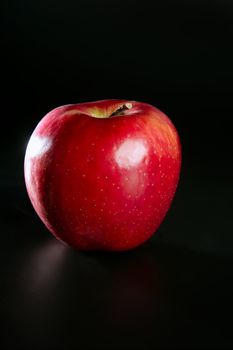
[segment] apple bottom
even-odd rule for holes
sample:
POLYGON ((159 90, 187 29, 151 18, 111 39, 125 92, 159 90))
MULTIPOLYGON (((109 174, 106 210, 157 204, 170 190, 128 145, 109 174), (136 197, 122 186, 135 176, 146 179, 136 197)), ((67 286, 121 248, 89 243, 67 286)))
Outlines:
MULTIPOLYGON (((124 251, 136 248, 145 242, 154 235, 164 218, 168 209, 163 213, 159 213, 158 217, 155 217, 153 210, 151 213, 151 219, 146 216, 147 220, 143 220, 143 216, 138 220, 135 219, 122 222, 120 218, 116 216, 115 222, 108 223, 105 216, 105 224, 100 225, 101 217, 96 221, 87 218, 87 221, 83 222, 74 219, 74 215, 70 218, 64 214, 60 216, 63 218, 61 223, 60 223, 57 215, 50 216, 50 220, 49 220, 41 215, 40 216, 45 225, 52 234, 60 241, 64 244, 71 246, 78 250, 89 251, 97 250, 102 251, 124 251)), ((108 219, 112 220, 112 217, 108 219)))

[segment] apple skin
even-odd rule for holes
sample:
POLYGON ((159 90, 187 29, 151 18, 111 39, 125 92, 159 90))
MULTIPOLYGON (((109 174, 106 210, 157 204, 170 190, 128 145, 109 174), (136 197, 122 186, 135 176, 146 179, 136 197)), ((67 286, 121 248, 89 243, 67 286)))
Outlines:
POLYGON ((24 166, 26 187, 33 207, 43 222, 56 238, 69 245, 82 250, 97 250, 120 251, 131 249, 140 245, 151 237, 163 220, 169 208, 176 190, 179 178, 181 163, 181 147, 177 131, 168 117, 158 109, 149 104, 133 101, 111 99, 63 106, 57 108, 48 113, 39 123, 35 129, 29 141, 26 152, 24 166))

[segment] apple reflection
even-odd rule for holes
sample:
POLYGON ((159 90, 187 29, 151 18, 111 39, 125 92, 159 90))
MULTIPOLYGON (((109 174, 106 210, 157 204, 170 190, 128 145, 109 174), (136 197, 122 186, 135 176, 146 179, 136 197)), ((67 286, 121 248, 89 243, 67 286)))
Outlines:
POLYGON ((33 302, 37 301, 41 301, 49 296, 52 292, 56 286, 63 272, 63 268, 67 252, 69 248, 56 240, 52 239, 44 243, 33 251, 31 253, 24 264, 24 267, 22 272, 24 284, 24 290, 29 298, 32 298, 33 302), (26 283, 26 289, 25 286, 25 281, 26 283))
POLYGON ((163 297, 160 267, 155 258, 153 249, 144 248, 122 254, 104 253, 84 253, 76 251, 53 239, 38 244, 24 259, 19 278, 19 298, 14 308, 17 312, 15 317, 21 320, 20 331, 26 342, 41 347, 46 346, 48 338, 56 344, 66 343, 74 334, 78 336, 79 342, 82 346, 87 344, 86 332, 93 334, 91 340, 97 344, 101 344, 103 326, 109 340, 117 334, 120 342, 126 330, 129 334, 142 329, 147 331, 154 322, 155 318, 159 315, 163 301, 163 297), (57 332, 61 327, 64 332, 57 332), (56 333, 56 339, 51 335, 56 333))

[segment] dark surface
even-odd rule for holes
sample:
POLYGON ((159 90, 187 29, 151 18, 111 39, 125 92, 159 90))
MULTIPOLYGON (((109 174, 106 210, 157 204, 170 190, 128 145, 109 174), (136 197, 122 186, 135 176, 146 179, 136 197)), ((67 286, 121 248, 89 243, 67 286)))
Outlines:
POLYGON ((1 137, 0 231, 1 235, 0 260, 1 273, 0 281, 1 349, 90 349, 154 349, 166 347, 207 348, 233 347, 232 323, 233 305, 233 263, 232 180, 233 176, 232 157, 232 121, 233 33, 233 7, 230 1, 141 1, 18 1, 2 1, 0 24, 2 30, 1 43, 2 72, 1 137), (23 160, 26 144, 33 129, 43 115, 53 108, 63 104, 97 100, 106 98, 125 98, 151 103, 169 115, 179 130, 183 149, 183 165, 179 187, 170 211, 155 236, 139 249, 121 254, 99 253, 85 254, 64 246, 50 235, 33 211, 25 190, 23 178, 23 160))
MULTIPOLYGON (((2 234, 0 255, 1 275, 1 308, 3 349, 42 349, 46 348, 115 349, 148 349, 166 347, 176 348, 183 346, 187 348, 216 347, 233 347, 232 328, 233 262, 231 257, 226 255, 226 251, 231 252, 230 238, 224 242, 224 233, 217 221, 226 216, 224 209, 216 211, 213 198, 205 198, 209 193, 196 189, 191 206, 185 191, 188 187, 188 183, 181 182, 181 186, 168 216, 155 237, 142 247, 130 252, 117 254, 107 253, 81 253, 63 245, 50 236, 30 207, 23 188, 15 188, 13 192, 8 192, 1 210, 4 218, 1 222, 1 230, 2 234), (172 235, 174 244, 168 243, 172 235), (186 239, 186 247, 182 248, 180 242, 184 245, 186 239), (204 218, 200 225, 198 218, 204 218), (219 241, 219 250, 215 249, 219 241), (192 244, 193 250, 187 249, 192 244), (193 221, 194 213, 197 219, 193 221), (209 209, 205 210, 208 203, 209 209)), ((223 222, 222 228, 227 230, 227 224, 223 222)))

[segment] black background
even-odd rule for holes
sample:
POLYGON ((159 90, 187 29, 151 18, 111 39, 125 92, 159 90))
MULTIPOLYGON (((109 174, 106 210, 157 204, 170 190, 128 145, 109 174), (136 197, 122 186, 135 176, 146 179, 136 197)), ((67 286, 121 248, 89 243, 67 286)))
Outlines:
POLYGON ((1 129, 1 246, 0 250, 1 282, 0 300, 2 327, 1 348, 28 349, 56 348, 99 349, 146 349, 185 346, 191 348, 233 346, 232 327, 232 268, 233 244, 232 205, 232 133, 233 21, 233 5, 230 0, 194 1, 175 0, 151 1, 82 0, 78 1, 12 1, 1 3, 1 129), (122 98, 143 101, 153 104, 169 115, 180 133, 183 151, 183 164, 179 187, 171 209, 154 238, 140 248, 130 252, 118 254, 91 253, 85 254, 65 247, 51 237, 33 211, 25 190, 23 178, 23 158, 29 136, 40 119, 51 109, 63 104, 98 100, 110 98, 122 98))

